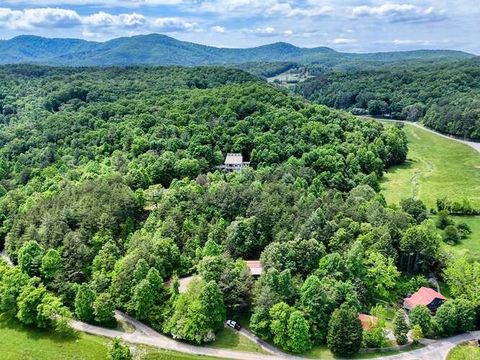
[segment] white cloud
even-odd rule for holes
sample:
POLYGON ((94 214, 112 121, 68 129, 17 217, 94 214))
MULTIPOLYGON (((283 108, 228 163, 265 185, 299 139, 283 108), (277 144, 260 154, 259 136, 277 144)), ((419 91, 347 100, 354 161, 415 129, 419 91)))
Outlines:
POLYGON ((330 43, 335 44, 349 44, 356 43, 357 41, 356 39, 348 38, 336 38, 330 41, 332 42, 330 43))
POLYGON ((152 29, 156 31, 165 32, 181 32, 197 30, 199 29, 198 24, 195 22, 189 21, 182 18, 172 17, 167 18, 158 18, 153 21, 151 25, 152 29))
POLYGON ((120 27, 133 28, 142 26, 147 23, 147 19, 143 15, 135 13, 127 14, 113 15, 102 11, 83 18, 82 23, 87 26, 97 28, 113 28, 120 27))
MULTIPOLYGON (((58 6, 63 5, 82 6, 115 7, 136 8, 144 6, 174 5, 180 5, 187 2, 184 0, 35 0, 34 2, 36 6, 51 6, 53 5, 58 6)), ((23 5, 32 5, 33 1, 29 0, 3 0, 2 4, 23 5)))
POLYGON ((248 33, 261 37, 270 37, 278 35, 275 28, 270 26, 266 26, 268 27, 261 27, 253 29, 247 30, 244 32, 248 33))
POLYGON ((53 29, 64 28, 81 28, 83 36, 90 37, 96 37, 100 38, 102 33, 109 34, 113 34, 125 32, 130 35, 140 32, 178 32, 197 31, 200 27, 196 22, 181 18, 175 17, 168 17, 148 18, 141 14, 135 13, 127 13, 115 15, 102 11, 86 16, 80 16, 76 11, 57 8, 40 8, 20 10, 14 10, 7 8, 0 8, 0 28, 5 28, 13 30, 53 29))
POLYGON ((57 8, 40 8, 26 9, 22 11, 9 9, 10 8, 0 8, 0 27, 25 30, 31 30, 37 28, 68 28, 77 26, 81 24, 81 18, 76 11, 57 8))
POLYGON ((289 13, 285 14, 290 17, 296 16, 307 17, 314 17, 332 14, 334 10, 334 8, 330 6, 320 6, 318 7, 298 8, 292 9, 289 13))
POLYGON ((423 46, 431 45, 431 42, 427 40, 422 40, 404 39, 396 39, 391 42, 395 45, 425 45, 423 46))
POLYGON ((217 33, 225 33, 225 28, 221 26, 214 26, 210 29, 213 29, 211 30, 217 33))
POLYGON ((367 17, 386 18, 393 22, 410 22, 433 21, 441 20, 445 18, 441 11, 436 11, 433 6, 427 7, 422 7, 410 4, 388 3, 377 6, 366 6, 366 5, 354 7, 351 11, 351 15, 354 17, 367 17))
POLYGON ((199 7, 197 2, 193 1, 187 9, 194 11, 206 12, 218 14, 227 17, 258 16, 270 16, 270 17, 279 15, 289 17, 313 17, 327 15, 333 12, 333 7, 325 5, 312 4, 299 6, 300 2, 283 0, 207 0, 202 2, 199 7))

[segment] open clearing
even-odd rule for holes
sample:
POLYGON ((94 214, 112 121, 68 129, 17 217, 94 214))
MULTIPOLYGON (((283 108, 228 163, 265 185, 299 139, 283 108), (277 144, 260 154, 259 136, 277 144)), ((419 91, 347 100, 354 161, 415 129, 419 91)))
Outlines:
MULTIPOLYGON (((65 339, 57 336, 52 332, 26 327, 13 320, 8 320, 3 314, 0 318, 0 360, 50 360, 54 359, 71 360, 102 360, 106 359, 110 339, 81 333, 69 339, 65 339)), ((209 347, 220 348, 262 354, 266 354, 258 345, 246 338, 228 329, 222 329, 217 336, 217 340, 209 347)), ((135 359, 142 360, 179 360, 202 359, 207 360, 220 359, 206 356, 193 355, 143 346, 133 346, 136 355, 135 359)))
MULTIPOLYGON (((426 203, 427 207, 431 208, 435 207, 437 198, 447 197, 452 200, 461 200, 465 198, 469 199, 474 206, 480 207, 480 154, 472 148, 453 140, 440 136, 416 126, 406 123, 404 129, 409 139, 409 151, 407 163, 388 170, 382 183, 382 191, 388 203, 398 203, 402 198, 413 197, 419 198, 426 203)), ((387 126, 393 126, 392 122, 384 121, 387 126)))
POLYGON ((79 334, 77 338, 67 339, 63 339, 50 332, 27 328, 22 326, 14 321, 8 321, 4 317, 0 317, 0 338, 1 360, 49 360, 53 359, 72 360, 95 360, 106 359, 108 339, 83 334, 79 334))
POLYGON ((464 222, 469 225, 472 231, 471 235, 467 239, 462 239, 459 243, 453 246, 447 245, 446 246, 454 251, 457 256, 465 256, 474 260, 480 261, 480 216, 452 216, 456 224, 464 222))
POLYGON ((233 331, 225 327, 216 334, 216 339, 213 343, 208 345, 208 347, 229 349, 238 351, 242 351, 254 353, 265 354, 269 354, 263 350, 256 344, 244 336, 240 335, 238 331, 233 331))

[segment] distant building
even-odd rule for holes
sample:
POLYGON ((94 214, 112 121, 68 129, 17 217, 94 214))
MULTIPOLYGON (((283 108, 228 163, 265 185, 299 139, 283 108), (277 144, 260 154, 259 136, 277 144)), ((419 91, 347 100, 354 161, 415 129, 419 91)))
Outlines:
POLYGON ((249 260, 245 262, 248 264, 247 265, 249 268, 252 275, 253 276, 259 276, 261 275, 263 271, 263 267, 260 261, 258 260, 249 260))
POLYGON ((220 166, 220 168, 225 170, 229 172, 234 171, 239 171, 245 167, 247 167, 251 164, 248 162, 243 161, 243 155, 240 153, 228 153, 225 159, 224 165, 220 166))
POLYGON ((447 300, 444 296, 438 292, 430 288, 425 287, 421 287, 417 292, 411 295, 407 296, 404 300, 404 305, 403 305, 406 310, 410 310, 419 305, 424 305, 428 307, 430 311, 434 312, 447 300))
POLYGON ((373 327, 375 327, 378 323, 378 318, 374 316, 363 314, 359 314, 358 317, 361 322, 362 328, 364 330, 369 330, 373 327))

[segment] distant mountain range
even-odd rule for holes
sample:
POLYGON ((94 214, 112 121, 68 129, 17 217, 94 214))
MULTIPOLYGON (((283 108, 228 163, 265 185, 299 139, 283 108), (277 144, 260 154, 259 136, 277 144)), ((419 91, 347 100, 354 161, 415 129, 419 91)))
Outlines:
POLYGON ((312 63, 332 65, 341 62, 390 62, 416 60, 459 59, 474 57, 474 55, 465 52, 446 50, 425 50, 360 54, 338 52, 328 47, 302 48, 286 43, 281 42, 263 46, 243 49, 219 48, 181 41, 164 35, 156 34, 123 37, 104 42, 95 42, 76 39, 46 38, 36 36, 24 35, 7 40, 0 40, 0 64, 34 63, 48 65, 83 66, 137 65, 180 65, 237 64, 251 62, 282 62, 312 63))

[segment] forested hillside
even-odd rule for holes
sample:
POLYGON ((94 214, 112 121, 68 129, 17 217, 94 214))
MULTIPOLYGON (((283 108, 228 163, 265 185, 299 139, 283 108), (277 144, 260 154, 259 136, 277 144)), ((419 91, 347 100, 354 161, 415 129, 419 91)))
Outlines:
POLYGON ((364 114, 368 113, 375 116, 390 116, 394 118, 415 121, 423 119, 426 126, 444 133, 480 140, 480 58, 459 62, 420 64, 413 63, 382 68, 378 70, 338 72, 333 72, 319 75, 298 85, 296 91, 310 100, 333 107, 344 109, 349 109, 358 114, 364 114))
MULTIPOLYGON (((437 326, 422 331, 440 335, 472 329, 478 299, 472 281, 464 283, 462 270, 471 264, 455 263, 442 251, 441 240, 422 203, 412 199, 390 208, 377 190, 385 168, 404 162, 407 154, 407 140, 401 128, 358 119, 349 114, 310 103, 240 71, 217 68, 147 68, 67 69, 24 66, 0 67, 1 92, 0 159, 1 183, 0 204, 1 238, 15 268, 0 262, 0 311, 26 324, 66 332, 69 317, 101 325, 113 323, 113 309, 121 309, 174 338, 200 344, 213 341, 224 320, 252 309, 251 330, 285 350, 302 353, 314 345, 326 343, 335 354, 346 355, 357 352, 360 347, 384 346, 383 323, 362 335, 358 312, 380 312, 385 302, 396 306, 404 296, 427 284, 426 275, 438 274, 448 265, 452 295, 467 298, 447 304, 444 312, 457 321, 453 328, 441 317, 435 320, 437 326), (252 163, 248 169, 228 174, 217 169, 227 152, 240 152, 252 163), (255 283, 244 260, 261 259, 265 271, 255 283), (185 292, 180 293, 178 277, 197 274, 185 292)), ((406 325, 398 331, 398 344, 406 339, 406 325)))
POLYGON ((328 68, 332 68, 338 65, 352 67, 393 63, 401 61, 414 60, 464 59, 473 57, 473 55, 460 51, 438 50, 427 50, 362 54, 338 52, 328 47, 302 48, 287 43, 279 42, 251 48, 220 48, 182 41, 161 34, 150 34, 127 37, 122 37, 103 42, 96 42, 77 39, 47 38, 25 35, 6 40, 0 40, 0 64, 30 63, 66 66, 152 65, 180 65, 187 66, 221 64, 241 64, 251 62, 287 62, 314 63, 328 68))

